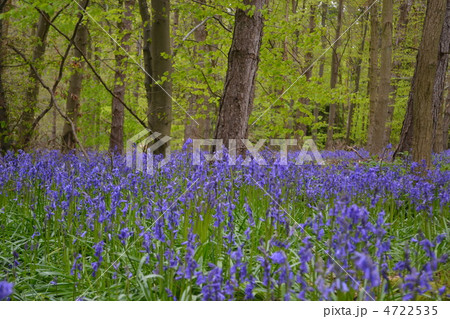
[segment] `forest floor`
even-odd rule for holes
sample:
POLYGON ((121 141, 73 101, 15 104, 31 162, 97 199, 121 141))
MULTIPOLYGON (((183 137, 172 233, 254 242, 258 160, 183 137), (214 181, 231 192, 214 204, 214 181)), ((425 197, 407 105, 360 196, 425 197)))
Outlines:
POLYGON ((290 156, 287 166, 273 160, 271 164, 228 165, 226 161, 194 165, 188 152, 173 153, 170 161, 151 175, 130 169, 123 157, 89 152, 90 159, 73 154, 63 155, 51 151, 0 156, 0 279, 14 284, 11 300, 363 300, 449 300, 450 266, 448 261, 450 213, 450 151, 434 156, 434 168, 421 175, 415 174, 416 165, 401 159, 393 163, 369 159, 364 151, 322 152, 326 165, 309 164, 297 165, 290 156))

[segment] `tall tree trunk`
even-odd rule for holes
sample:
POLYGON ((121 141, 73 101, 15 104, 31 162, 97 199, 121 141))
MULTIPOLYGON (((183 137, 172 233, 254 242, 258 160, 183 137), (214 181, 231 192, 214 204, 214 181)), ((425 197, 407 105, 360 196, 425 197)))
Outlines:
POLYGON ((438 64, 434 86, 433 97, 433 151, 438 153, 443 151, 443 125, 445 105, 444 104, 444 91, 450 51, 450 0, 447 0, 447 5, 445 18, 441 34, 438 57, 438 64))
MULTIPOLYGON (((395 42, 395 47, 400 51, 402 48, 406 40, 406 32, 409 21, 409 13, 414 2, 414 0, 403 0, 400 6, 400 13, 396 28, 394 44, 395 42)), ((392 123, 394 111, 394 103, 396 99, 397 89, 398 91, 398 86, 395 81, 391 86, 392 98, 392 106, 388 108, 388 113, 386 134, 385 139, 385 146, 389 143, 392 130, 392 123)), ((397 78, 396 81, 401 77, 404 66, 402 60, 401 56, 396 56, 398 57, 394 57, 393 68, 393 75, 397 78)))
MULTIPOLYGON (((113 97, 112 104, 112 114, 110 138, 110 143, 109 148, 110 152, 115 152, 122 153, 124 144, 123 138, 124 134, 124 106, 119 100, 125 101, 126 83, 126 75, 125 73, 127 57, 121 48, 117 48, 117 53, 115 54, 116 68, 114 79, 114 87, 113 92, 120 100, 113 97)), ((131 37, 132 23, 131 18, 135 0, 119 0, 119 7, 124 9, 124 13, 122 18, 118 25, 119 30, 122 34, 122 37, 119 43, 125 51, 129 52, 130 48, 129 42, 131 37)))
MULTIPOLYGON (((302 136, 296 135, 295 139, 299 140, 299 145, 304 145, 301 141, 307 133, 307 126, 303 123, 301 119, 306 115, 302 112, 300 110, 296 110, 296 115, 294 119, 294 128, 296 132, 303 131, 302 136)), ((308 49, 305 55, 304 74, 307 82, 310 82, 313 74, 313 68, 312 64, 313 60, 313 54, 312 50, 308 48, 308 49)), ((308 30, 309 33, 312 34, 315 32, 316 25, 315 20, 315 5, 310 5, 310 12, 308 30)), ((307 97, 302 97, 299 102, 306 107, 310 104, 310 99, 307 97)), ((316 104, 313 110, 313 114, 317 114, 318 108, 316 104)), ((287 48, 285 51, 287 52, 287 48)))
MULTIPOLYGON (((355 85, 353 91, 354 95, 358 93, 360 88, 360 84, 362 64, 362 58, 364 53, 367 33, 368 25, 367 27, 366 17, 363 17, 362 38, 361 43, 359 48, 358 55, 354 64, 354 79, 355 85)), ((356 106, 354 102, 351 102, 350 105, 348 115, 346 134, 346 144, 349 145, 351 141, 350 142, 350 137, 351 129, 353 122, 353 117, 355 106, 356 106)), ((364 8, 360 9, 363 13, 364 8)))
MULTIPOLYGON (((34 71, 30 68, 29 75, 31 82, 29 87, 26 92, 25 103, 21 118, 19 125, 19 147, 26 148, 31 140, 33 133, 31 129, 38 103, 40 83, 39 82, 37 76, 34 71)), ((45 53, 47 37, 50 25, 49 21, 50 17, 47 13, 43 12, 39 17, 35 36, 37 40, 37 43, 33 50, 32 62, 35 66, 43 57, 45 53)))
MULTIPOLYGON (((321 26, 324 30, 326 27, 326 22, 328 10, 328 5, 324 2, 322 2, 320 6, 321 12, 321 26)), ((321 79, 323 79, 325 64, 325 55, 320 58, 319 72, 318 77, 321 79)), ((317 103, 314 108, 314 124, 317 124, 319 120, 319 106, 317 103)), ((321 41, 322 51, 325 51, 327 46, 327 38, 325 34, 324 33, 321 37, 321 41)), ((313 139, 317 139, 317 128, 314 127, 312 131, 313 139)))
MULTIPOLYGON (((223 139, 225 144, 228 145, 229 139, 245 139, 248 135, 248 121, 253 108, 254 90, 254 86, 259 60, 259 54, 262 40, 264 23, 261 10, 266 4, 267 0, 244 0, 244 4, 249 5, 253 5, 256 9, 251 16, 245 11, 239 8, 236 10, 232 44, 228 56, 228 66, 222 99, 221 98, 218 122, 215 135, 217 139, 223 139)), ((237 154, 245 154, 245 146, 241 143, 237 143, 237 154)))
POLYGON ((438 62, 438 57, 440 46, 441 33, 446 12, 446 6, 447 0, 428 0, 427 7, 422 35, 422 39, 419 48, 417 59, 417 68, 416 73, 421 75, 417 77, 416 88, 413 93, 413 114, 412 123, 413 127, 412 150, 413 161, 418 162, 425 161, 428 167, 431 165, 432 144, 433 132, 433 98, 438 62))
MULTIPOLYGON (((325 29, 326 27, 326 23, 328 11, 328 6, 329 5, 324 2, 322 2, 321 7, 321 27, 325 29)), ((320 59, 319 74, 319 78, 322 78, 324 73, 325 61, 325 56, 321 56, 323 57, 320 59)), ((327 43, 327 39, 326 34, 322 35, 321 40, 322 50, 325 51, 326 49, 327 43)))
MULTIPOLYGON (((343 0, 339 0, 338 6, 337 27, 336 26, 335 43, 332 49, 331 75, 330 84, 330 89, 332 90, 336 88, 338 80, 339 72, 340 58, 338 52, 339 47, 341 41, 339 40, 341 36, 342 20, 344 6, 343 5, 343 0)), ((330 106, 329 113, 327 135, 326 148, 330 148, 333 144, 333 140, 334 128, 336 120, 337 112, 337 104, 333 102, 330 106)))
MULTIPOLYGON (((416 97, 418 89, 417 85, 420 77, 423 83, 423 79, 424 75, 419 73, 419 58, 424 59, 419 51, 416 62, 415 72, 414 73, 411 86, 406 112, 401 132, 399 143, 393 155, 395 159, 400 153, 409 152, 413 149, 413 138, 415 129, 413 124, 415 104, 414 98, 416 97)), ((439 43, 447 35, 440 32, 433 31, 439 38, 439 43)), ((438 43, 438 50, 435 56, 439 59, 442 58, 446 59, 439 53, 442 49, 438 43)), ((433 87, 433 92, 435 87, 440 87, 436 83, 437 79, 439 81, 440 77, 433 77, 434 84, 433 87)), ((432 124, 431 138, 428 142, 432 147, 433 143, 433 123, 432 124)), ((439 61, 435 60, 436 66, 434 71, 437 72, 438 65, 440 65, 439 61)), ((430 27, 431 22, 427 16, 426 21, 428 27, 430 27)), ((428 36, 425 32, 425 22, 424 24, 424 31, 423 35, 428 36)), ((448 10, 444 10, 443 14, 447 15, 448 10)), ((443 25, 442 30, 445 30, 446 25, 443 25)), ((434 2, 429 5, 436 5, 434 2)), ((431 114, 432 122, 434 117, 431 114)), ((431 13, 429 14, 427 9, 428 17, 431 13)), ((426 40, 431 41, 431 38, 426 40)))
POLYGON ((391 78, 392 60, 392 41, 393 19, 393 0, 383 0, 382 17, 381 57, 378 88, 378 94, 377 102, 373 105, 374 107, 372 120, 374 120, 368 124, 372 127, 368 130, 371 132, 369 147, 369 151, 373 154, 380 154, 382 151, 384 146, 386 129, 386 124, 388 113, 388 109, 390 101, 389 95, 391 87, 390 82, 391 78))
POLYGON ((370 10, 370 24, 371 28, 370 35, 369 62, 369 80, 368 84, 369 98, 369 123, 367 137, 367 144, 370 148, 373 143, 373 139, 375 135, 373 131, 375 126, 370 123, 375 123, 375 118, 378 101, 379 62, 379 36, 380 38, 379 30, 378 7, 378 3, 375 3, 370 10))
MULTIPOLYGON (((152 0, 152 12, 153 16, 151 32, 152 41, 151 45, 153 78, 160 84, 158 86, 155 82, 152 86, 152 103, 148 115, 149 126, 152 131, 160 133, 164 136, 169 136, 171 131, 172 117, 172 83, 170 78, 172 70, 171 60, 170 35, 170 0, 152 0), (165 76, 165 81, 161 82, 165 76)), ((165 144, 154 153, 163 154, 168 146, 168 144, 165 144)))
POLYGON ((412 143, 413 129, 412 125, 413 115, 413 94, 416 88, 417 76, 418 78, 417 69, 417 61, 416 63, 416 68, 413 77, 411 85, 411 89, 409 94, 405 116, 403 121, 399 144, 393 154, 393 158, 397 157, 398 154, 406 152, 410 152, 412 148, 412 143))
POLYGON ((450 148, 450 143, 449 145, 450 139, 450 130, 449 132, 450 126, 450 80, 449 82, 447 96, 445 104, 446 104, 444 112, 442 129, 443 135, 443 144, 442 146, 444 150, 450 148))
MULTIPOLYGON (((3 83, 3 70, 5 62, 6 50, 6 36, 4 32, 3 18, 0 17, 0 154, 1 154, 9 150, 10 144, 9 123, 8 108, 6 96, 3 83)), ((0 14, 6 13, 6 8, 7 0, 0 0, 0 14)))
POLYGON ((152 103, 152 73, 153 75, 152 66, 151 43, 151 19, 148 6, 147 4, 147 0, 139 0, 139 8, 142 21, 143 33, 143 48, 142 46, 144 63, 145 76, 144 85, 146 93, 147 109, 150 110, 152 103))
MULTIPOLYGON (((66 115, 74 125, 75 129, 78 128, 77 124, 80 110, 81 92, 82 88, 83 72, 85 62, 83 61, 82 56, 86 56, 87 52, 88 38, 89 36, 87 27, 85 23, 81 23, 77 31, 74 41, 77 48, 73 48, 73 60, 71 65, 72 69, 72 73, 69 82, 69 86, 66 105, 66 115)), ((71 123, 66 121, 63 126, 61 152, 66 152, 70 150, 75 149, 77 145, 71 123)))
MULTIPOLYGON (((212 138, 213 133, 212 130, 211 116, 213 106, 209 101, 210 96, 205 91, 200 94, 196 94, 192 93, 189 97, 189 114, 199 115, 195 117, 196 121, 195 123, 188 114, 186 115, 185 132, 184 131, 185 141, 189 138, 194 139, 206 138, 207 139, 212 138), (204 101, 198 104, 198 100, 204 101)), ((208 35, 206 22, 195 29, 194 36, 196 42, 198 46, 194 47, 192 55, 196 62, 194 62, 198 68, 203 69, 205 64, 205 55, 211 48, 205 44, 208 35)), ((198 26, 201 21, 194 19, 194 26, 198 26)), ((193 79, 194 85, 199 83, 199 79, 193 79)), ((205 0, 200 0, 200 2, 205 3, 205 0)))

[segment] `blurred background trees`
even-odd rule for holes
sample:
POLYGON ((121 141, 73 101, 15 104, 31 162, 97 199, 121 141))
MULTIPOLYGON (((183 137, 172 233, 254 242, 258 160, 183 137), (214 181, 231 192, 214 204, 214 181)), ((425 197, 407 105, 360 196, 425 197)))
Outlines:
MULTIPOLYGON (((220 122, 221 99, 230 108, 234 103, 230 93, 238 93, 239 85, 230 91, 226 85, 227 71, 234 61, 230 54, 240 12, 251 19, 261 14, 265 21, 258 56, 259 65, 255 76, 247 77, 242 88, 252 83, 253 97, 245 131, 251 140, 262 138, 314 138, 319 146, 331 149, 349 146, 365 146, 375 155, 382 153, 387 144, 399 145, 397 153, 411 150, 414 144, 413 134, 414 120, 430 119, 431 128, 417 124, 418 129, 432 132, 424 140, 438 152, 449 146, 450 100, 448 96, 449 8, 448 0, 346 0, 332 1, 304 0, 266 1, 261 9, 254 8, 260 1, 216 0, 97 0, 93 1, 39 0, 0 0, 0 149, 7 150, 50 148, 67 150, 78 147, 74 135, 86 149, 123 151, 124 141, 145 128, 173 137, 172 148, 178 148, 187 138, 213 138, 220 122), (34 69, 51 89, 58 105, 67 105, 61 111, 73 124, 68 123, 52 104, 50 93, 43 89, 34 69), (427 24, 425 17, 428 7, 433 5, 444 8, 438 18, 427 24), (440 39, 436 52, 423 53, 428 47, 423 41, 432 39, 430 31, 440 39), (416 71, 424 63, 432 63, 435 70, 420 80, 416 71), (416 95, 431 84, 431 97, 421 100, 416 95), (26 60, 14 51, 12 47, 22 53, 26 60), (419 61, 425 54, 427 61, 419 61)), ((228 113, 228 132, 235 127, 228 113)), ((250 39, 251 31, 242 38, 250 39)))

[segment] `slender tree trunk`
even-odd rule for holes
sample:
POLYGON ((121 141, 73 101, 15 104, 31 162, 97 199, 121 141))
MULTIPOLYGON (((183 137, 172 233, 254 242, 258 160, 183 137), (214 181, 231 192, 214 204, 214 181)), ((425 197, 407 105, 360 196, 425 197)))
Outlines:
MULTIPOLYGON (((360 85, 361 74, 362 64, 362 58, 364 53, 367 33, 368 28, 365 16, 363 18, 362 38, 358 53, 358 57, 356 59, 354 69, 354 76, 355 86, 353 92, 355 94, 359 93, 360 85)), ((354 102, 351 102, 349 108, 347 125, 346 134, 346 142, 348 146, 351 143, 350 138, 351 129, 353 122, 353 117, 355 106, 356 106, 354 102)), ((365 9, 361 9, 362 12, 365 9)))
MULTIPOLYGON (((120 100, 113 97, 112 104, 112 114, 110 138, 110 143, 109 148, 110 152, 115 152, 122 153, 124 145, 123 136, 124 138, 124 106, 119 100, 125 101, 126 83, 126 75, 125 73, 127 57, 121 48, 117 48, 117 52, 115 56, 116 66, 114 81, 114 87, 113 91, 114 95, 120 98, 120 100)), ((129 52, 130 48, 130 41, 132 26, 131 18, 135 0, 119 0, 119 7, 124 9, 124 13, 122 18, 118 25, 120 31, 123 35, 119 43, 125 51, 129 52)))
POLYGON ((416 88, 413 93, 413 116, 412 123, 413 127, 412 150, 413 161, 418 162, 425 161, 428 167, 431 165, 432 144, 433 132, 433 98, 438 62, 438 57, 440 46, 441 33, 446 12, 446 6, 447 0, 429 0, 427 4, 427 8, 422 35, 422 40, 420 44, 417 59, 417 68, 416 73, 421 75, 417 77, 416 88))
POLYGON ((447 0, 447 5, 445 18, 441 34, 438 57, 438 64, 434 86, 433 97, 433 151, 438 153, 443 151, 443 125, 445 105, 444 104, 444 91, 450 51, 450 0, 447 0))
POLYGON ((145 73, 144 88, 145 86, 147 105, 147 109, 150 110, 152 103, 152 80, 151 75, 153 74, 152 67, 151 42, 151 19, 148 6, 147 4, 147 0, 139 0, 139 8, 142 21, 143 33, 143 48, 142 46, 145 73))
MULTIPOLYGON (((396 48, 400 50, 403 46, 406 39, 406 32, 409 21, 409 13, 413 4, 414 0, 403 0, 400 6, 400 13, 399 18, 397 24, 395 38, 394 42, 396 48)), ((391 85, 392 99, 392 106, 388 110, 388 117, 387 121, 388 123, 386 131, 385 141, 385 145, 389 144, 392 128, 392 123, 394 111, 394 104, 398 88, 397 84, 395 82, 391 85)), ((393 64, 393 73, 395 78, 400 78, 404 67, 401 56, 395 56, 393 64)))
MULTIPOLYGON (((261 11, 267 1, 265 0, 244 0, 245 5, 254 5, 256 8, 251 16, 245 11, 241 9, 237 9, 235 15, 235 21, 232 44, 228 56, 228 66, 223 95, 220 104, 219 116, 216 131, 216 138, 224 140, 225 145, 228 145, 229 139, 245 139, 248 135, 248 121, 252 111, 254 95, 254 86, 259 60, 259 53, 262 41, 264 20, 261 11)), ((245 154, 245 147, 242 143, 238 143, 237 148, 238 154, 245 154)))
MULTIPOLYGON (((328 5, 324 2, 322 2, 321 7, 321 27, 324 28, 326 27, 326 22, 328 10, 328 5)), ((325 56, 324 56, 320 59, 319 74, 319 78, 322 78, 324 73, 325 61, 325 56)), ((326 49, 327 44, 327 40, 326 35, 322 35, 321 40, 322 50, 325 51, 326 49)))
MULTIPOLYGON (((342 20, 344 6, 343 5, 344 0, 339 0, 338 7, 337 26, 336 28, 335 43, 332 49, 331 75, 330 84, 330 89, 332 90, 336 88, 338 80, 339 72, 340 58, 338 52, 339 47, 341 41, 339 40, 341 36, 342 20)), ((337 104, 333 102, 330 106, 329 113, 328 126, 327 133, 326 148, 330 148, 333 144, 333 140, 334 128, 336 120, 337 112, 337 104)))
MULTIPOLYGON (((189 97, 189 114, 194 115, 197 123, 192 120, 190 116, 186 115, 185 132, 184 131, 185 141, 189 138, 193 139, 208 138, 206 139, 212 138, 213 133, 212 129, 211 114, 213 111, 213 106, 209 101, 210 96, 205 91, 200 94, 191 94, 189 97)), ((194 36, 195 40, 198 45, 194 47, 192 56, 198 68, 204 69, 205 61, 206 57, 204 55, 211 50, 209 46, 205 44, 208 35, 206 21, 194 31, 194 36)), ((201 21, 194 19, 194 26, 198 26, 201 21)), ((193 79, 193 82, 198 84, 200 81, 197 79, 193 79)), ((205 3, 205 0, 200 0, 200 2, 205 3)))
MULTIPOLYGON (((152 0, 152 10, 153 16, 151 32, 152 41, 151 45, 153 78, 161 85, 152 84, 152 103, 148 115, 149 126, 152 131, 160 133, 164 136, 169 136, 171 131, 172 117, 172 83, 170 77, 172 70, 171 60, 170 35, 170 0, 152 0)), ((154 153, 163 154, 168 146, 168 144, 165 144, 154 153)))
MULTIPOLYGON (((308 83, 310 81, 313 74, 313 68, 311 65, 313 61, 313 52, 310 50, 308 50, 305 55, 305 67, 309 69, 305 72, 305 77, 308 83)), ((311 4, 310 9, 310 13, 308 29, 310 34, 314 34, 316 26, 315 19, 315 6, 311 4)), ((305 100, 305 104, 309 104, 309 100, 307 97, 305 100)))
MULTIPOLYGON (((69 86, 66 105, 66 116, 71 120, 76 130, 78 128, 77 124, 80 110, 80 105, 82 85, 84 64, 85 64, 82 58, 83 53, 85 56, 87 53, 88 38, 89 36, 87 27, 85 23, 81 23, 77 31, 74 41, 76 45, 81 51, 75 48, 72 50, 74 51, 73 56, 74 58, 71 65, 72 69, 72 74, 69 81, 69 86)), ((72 126, 69 122, 65 122, 63 127, 62 138, 62 152, 66 152, 70 150, 75 149, 77 145, 72 128, 72 126)))
MULTIPOLYGON (((26 92, 25 103, 19 126, 19 147, 26 148, 31 140, 33 133, 31 129, 38 103, 40 84, 34 71, 30 67, 29 76, 31 82, 29 87, 26 92)), ((50 25, 48 21, 50 18, 48 14, 44 12, 39 17, 35 36, 38 42, 33 50, 32 64, 36 65, 42 59, 45 53, 47 37, 50 25)))
MULTIPOLYGON (((3 18, 0 18, 0 154, 4 153, 9 150, 10 144, 9 123, 8 108, 6 96, 3 83, 3 70, 5 62, 6 50, 6 36, 4 32, 3 18)), ((6 8, 7 0, 0 0, 0 14, 6 13, 6 8)))
POLYGON ((370 35, 369 62, 369 80, 368 87, 370 103, 369 106, 369 122, 367 138, 367 144, 370 148, 373 143, 373 139, 375 135, 373 131, 374 131, 375 126, 370 123, 375 123, 375 118, 378 101, 379 69, 379 36, 380 38, 379 30, 378 9, 378 5, 379 4, 375 3, 370 10, 370 24, 371 28, 370 35))
MULTIPOLYGON (((306 115, 302 112, 300 110, 296 110, 296 115, 294 121, 294 126, 295 132, 303 131, 302 137, 297 135, 295 138, 299 141, 299 145, 304 145, 301 141, 307 133, 307 126, 303 123, 301 119, 306 115)), ((313 68, 312 64, 313 60, 313 53, 309 48, 305 55, 304 74, 307 82, 310 82, 313 74, 313 68)), ((312 34, 315 32, 316 25, 315 20, 315 5, 310 5, 310 12, 308 30, 309 33, 312 34)), ((307 97, 302 97, 299 102, 306 107, 310 104, 310 99, 307 97)), ((317 114, 317 105, 315 105, 313 110, 313 114, 317 114)), ((287 52, 287 48, 285 51, 287 52)))
MULTIPOLYGON (((324 30, 325 29, 328 10, 328 5, 324 2, 320 5, 321 13, 321 26, 324 30)), ((323 79, 325 63, 325 56, 322 56, 320 60, 318 78, 323 79)), ((316 104, 313 111, 314 113, 314 124, 317 124, 319 120, 319 106, 320 105, 316 104)), ((326 50, 327 43, 327 39, 325 35, 321 35, 321 41, 322 51, 326 50)), ((313 139, 317 139, 317 129, 315 126, 312 131, 313 139)))
POLYGON ((378 92, 378 96, 377 101, 374 105, 373 115, 372 120, 369 124, 372 128, 368 130, 371 132, 369 150, 373 154, 380 154, 382 151, 384 146, 386 129, 386 123, 388 115, 388 109, 390 101, 389 95, 391 88, 390 82, 391 78, 392 62, 392 45, 393 11, 393 0, 383 0, 382 19, 381 55, 381 62, 379 75, 378 92))

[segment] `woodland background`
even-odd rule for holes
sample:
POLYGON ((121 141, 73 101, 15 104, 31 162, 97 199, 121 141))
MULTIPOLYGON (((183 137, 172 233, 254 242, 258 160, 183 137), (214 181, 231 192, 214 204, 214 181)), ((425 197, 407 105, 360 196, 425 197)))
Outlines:
POLYGON ((247 125, 249 138, 253 141, 263 138, 313 138, 321 148, 338 149, 348 146, 365 146, 374 154, 380 154, 388 144, 400 145, 398 151, 410 151, 411 143, 402 129, 409 104, 411 119, 417 54, 424 39, 440 38, 439 69, 435 78, 422 76, 441 88, 433 96, 433 136, 425 139, 435 153, 448 148, 450 116, 450 89, 447 68, 449 41, 444 35, 450 35, 449 11, 447 1, 403 0, 344 0, 334 1, 300 0, 296 1, 178 0, 105 0, 87 1, 1 0, 0 91, 0 145, 2 150, 49 148, 67 150, 78 148, 100 150, 123 150, 125 141, 146 127, 173 137, 172 147, 179 147, 187 138, 213 138, 215 134, 229 61, 237 12, 246 12, 251 18, 256 16, 253 5, 263 5, 264 28, 259 51, 259 64, 254 87, 254 98, 247 125), (441 6, 431 33, 424 33, 425 14, 433 2, 441 6), (154 110, 163 104, 163 110, 154 110))

